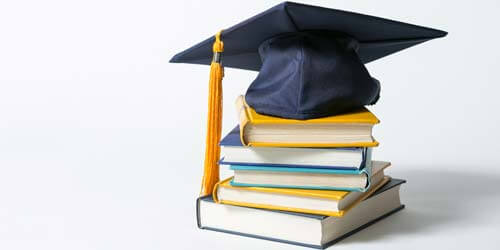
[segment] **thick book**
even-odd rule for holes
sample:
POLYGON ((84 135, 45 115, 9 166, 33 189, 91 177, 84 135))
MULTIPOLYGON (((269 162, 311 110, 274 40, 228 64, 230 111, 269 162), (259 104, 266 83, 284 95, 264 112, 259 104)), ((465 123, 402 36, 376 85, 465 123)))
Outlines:
POLYGON ((320 168, 346 170, 358 170, 364 168, 366 163, 369 163, 372 155, 372 148, 368 147, 360 148, 361 147, 339 148, 304 148, 282 147, 248 147, 243 145, 240 138, 240 127, 236 126, 233 130, 222 139, 220 143, 221 149, 221 157, 220 164, 229 165, 273 166, 312 168, 320 168))
POLYGON ((373 147, 379 144, 372 136, 372 129, 375 124, 380 123, 377 117, 364 107, 356 111, 349 113, 334 116, 305 120, 299 120, 287 119, 260 114, 246 104, 242 95, 237 99, 236 104, 240 122, 240 137, 243 144, 247 146, 266 147, 373 147))
POLYGON ((342 218, 309 214, 235 206, 215 203, 210 196, 202 197, 197 200, 197 220, 199 228, 238 235, 314 248, 324 249, 357 232, 404 208, 400 201, 399 192, 400 186, 405 180, 393 179, 363 201, 342 218))
POLYGON ((232 178, 229 178, 216 184, 212 196, 215 202, 224 204, 249 207, 270 209, 314 214, 330 216, 342 217, 351 209, 356 206, 359 202, 373 193, 379 188, 389 181, 390 177, 383 175, 383 170, 377 174, 372 176, 373 185, 365 192, 330 190, 301 189, 281 188, 253 187, 244 187, 234 186, 230 184, 232 178))
POLYGON ((234 177, 230 183, 233 186, 260 187, 283 188, 313 189, 326 190, 339 190, 365 192, 371 187, 371 177, 378 174, 383 177, 383 173, 379 173, 391 165, 390 162, 372 161, 369 166, 360 170, 344 170, 326 169, 304 168, 273 167, 257 166, 249 166, 231 165, 230 169, 234 171, 234 177))

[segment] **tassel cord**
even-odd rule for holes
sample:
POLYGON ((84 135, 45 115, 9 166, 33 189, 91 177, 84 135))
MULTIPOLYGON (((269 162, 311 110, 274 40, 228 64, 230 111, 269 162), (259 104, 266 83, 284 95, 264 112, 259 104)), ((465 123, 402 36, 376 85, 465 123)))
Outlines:
POLYGON ((204 167, 204 171, 201 190, 201 196, 212 194, 214 186, 219 180, 219 166, 218 162, 220 157, 220 149, 219 142, 221 137, 222 121, 222 88, 223 68, 220 61, 222 52, 224 50, 222 41, 220 39, 220 31, 215 37, 215 41, 213 46, 214 58, 211 64, 210 69, 209 90, 208 105, 207 128, 206 143, 204 167))

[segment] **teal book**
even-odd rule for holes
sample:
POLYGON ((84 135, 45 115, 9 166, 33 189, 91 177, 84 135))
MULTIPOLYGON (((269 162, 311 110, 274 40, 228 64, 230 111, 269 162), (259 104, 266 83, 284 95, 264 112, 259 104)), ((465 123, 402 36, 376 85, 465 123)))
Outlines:
POLYGON ((365 168, 358 170, 346 170, 314 168, 281 167, 261 166, 231 165, 230 169, 234 171, 234 177, 230 184, 233 186, 254 187, 287 188, 329 190, 339 190, 364 192, 369 189, 372 183, 377 183, 384 177, 384 169, 390 166, 390 162, 376 161, 372 161, 365 168))

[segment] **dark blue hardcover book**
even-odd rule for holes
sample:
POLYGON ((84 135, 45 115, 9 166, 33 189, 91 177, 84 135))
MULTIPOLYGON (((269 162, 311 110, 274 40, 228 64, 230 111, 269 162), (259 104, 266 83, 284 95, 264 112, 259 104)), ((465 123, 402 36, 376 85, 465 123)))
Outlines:
POLYGON ((259 147, 258 148, 245 146, 241 143, 239 126, 237 126, 221 140, 220 144, 223 148, 221 153, 222 159, 218 162, 223 165, 255 166, 301 168, 329 169, 346 170, 361 170, 371 163, 371 158, 372 148, 360 148, 356 147, 340 148, 309 148, 259 147), (358 159, 351 160, 353 157, 358 159))
POLYGON ((399 179, 393 179, 342 217, 333 217, 301 213, 273 210, 242 207, 214 203, 211 196, 197 198, 197 223, 199 228, 209 230, 243 236, 302 246, 320 249, 324 249, 389 216, 404 208, 399 199, 399 186, 407 181, 399 179))
POLYGON ((232 129, 229 134, 226 135, 220 142, 220 146, 239 146, 243 147, 244 146, 241 141, 240 136, 240 128, 238 124, 237 126, 232 129))

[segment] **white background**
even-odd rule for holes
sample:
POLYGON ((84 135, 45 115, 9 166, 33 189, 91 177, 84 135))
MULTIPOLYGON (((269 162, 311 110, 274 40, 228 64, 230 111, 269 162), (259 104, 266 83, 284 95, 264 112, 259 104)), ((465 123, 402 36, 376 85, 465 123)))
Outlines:
MULTIPOLYGON (((214 34, 275 5, 280 1, 108 1, 26 1, 0 1, 0 249, 300 249, 288 245, 200 230, 196 228, 194 202, 199 192, 204 148, 208 67, 167 63, 173 55, 214 34)), ((500 4, 497 0, 467 1, 402 1, 392 0, 370 1, 308 1, 312 4, 375 15, 445 30, 450 33, 448 37, 426 43, 369 64, 370 73, 382 82, 381 100, 371 110, 382 120, 373 133, 382 144, 375 150, 375 159, 393 161, 389 175, 409 180, 402 190, 402 199, 407 209, 335 245, 339 249, 389 249, 462 248, 495 249, 500 242, 498 236, 500 197, 499 125, 500 57, 498 28, 500 4)), ((244 92, 257 73, 227 68, 224 83, 224 134, 236 124, 233 100, 244 92)))

